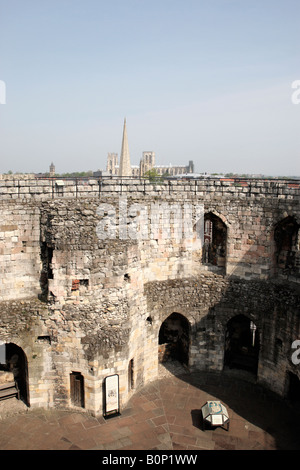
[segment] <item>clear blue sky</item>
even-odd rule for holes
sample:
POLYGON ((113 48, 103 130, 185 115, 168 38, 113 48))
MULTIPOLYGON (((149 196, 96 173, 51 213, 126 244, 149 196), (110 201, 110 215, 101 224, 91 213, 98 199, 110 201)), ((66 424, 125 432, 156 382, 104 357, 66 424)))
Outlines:
POLYGON ((300 106, 292 103, 292 82, 300 79, 300 0, 0 0, 0 79, 6 83, 6 104, 0 104, 0 172, 45 172, 53 160, 58 172, 104 169, 108 152, 120 153, 123 121, 126 116, 131 162, 137 165, 143 151, 155 150, 157 164, 184 164, 193 159, 197 172, 223 172, 260 173, 274 175, 300 175, 300 106))

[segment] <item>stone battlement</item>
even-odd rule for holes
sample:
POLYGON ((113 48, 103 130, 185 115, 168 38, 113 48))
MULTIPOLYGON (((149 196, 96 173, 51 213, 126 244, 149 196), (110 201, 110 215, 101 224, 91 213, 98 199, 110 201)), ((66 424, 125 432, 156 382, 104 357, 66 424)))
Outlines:
POLYGON ((154 183, 146 179, 129 177, 125 178, 115 177, 65 178, 52 178, 36 177, 32 175, 16 175, 12 176, 4 175, 0 181, 0 200, 14 199, 23 200, 46 200, 58 198, 98 198, 109 193, 128 195, 136 194, 151 196, 179 196, 184 198, 211 194, 215 197, 227 195, 239 198, 256 198, 261 196, 269 198, 292 199, 300 195, 300 180, 240 178, 212 178, 208 177, 194 178, 167 179, 154 183))

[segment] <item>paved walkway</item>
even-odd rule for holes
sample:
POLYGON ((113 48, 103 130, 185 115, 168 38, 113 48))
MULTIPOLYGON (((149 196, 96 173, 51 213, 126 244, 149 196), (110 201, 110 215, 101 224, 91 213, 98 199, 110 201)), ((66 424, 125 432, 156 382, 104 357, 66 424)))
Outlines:
POLYGON ((226 373, 219 374, 207 373, 192 374, 186 373, 177 377, 170 374, 146 386, 134 395, 120 416, 106 420, 102 417, 96 418, 84 413, 69 411, 36 409, 28 410, 0 420, 0 450, 104 450, 108 451, 151 450, 237 450, 280 449, 285 450, 300 449, 300 438, 299 413, 297 421, 291 407, 273 395, 252 383, 226 373), (230 431, 220 428, 202 430, 200 408, 206 401, 212 399, 219 399, 227 406, 230 416, 230 431))

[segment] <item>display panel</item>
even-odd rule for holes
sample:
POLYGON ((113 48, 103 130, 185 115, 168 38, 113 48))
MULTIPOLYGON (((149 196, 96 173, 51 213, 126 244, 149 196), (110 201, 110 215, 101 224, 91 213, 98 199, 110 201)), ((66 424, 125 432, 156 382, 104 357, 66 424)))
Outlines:
POLYGON ((105 416, 113 414, 118 414, 119 412, 119 377, 116 373, 115 375, 109 376, 105 378, 105 383, 104 381, 105 389, 105 399, 104 414, 105 416))

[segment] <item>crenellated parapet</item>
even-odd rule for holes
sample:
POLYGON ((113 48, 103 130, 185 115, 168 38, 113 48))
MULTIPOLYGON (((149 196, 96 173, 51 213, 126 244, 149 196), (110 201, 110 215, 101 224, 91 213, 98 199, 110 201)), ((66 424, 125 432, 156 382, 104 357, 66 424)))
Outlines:
POLYGON ((0 200, 14 199, 23 200, 45 200, 59 198, 99 198, 103 195, 109 193, 148 196, 152 197, 169 195, 182 198, 191 197, 212 197, 217 198, 221 197, 246 198, 254 199, 259 197, 292 200, 300 196, 300 180, 273 179, 219 178, 202 177, 196 178, 177 178, 159 179, 155 182, 142 178, 104 176, 97 178, 53 178, 37 177, 33 175, 23 176, 12 176, 4 175, 0 181, 0 200))

